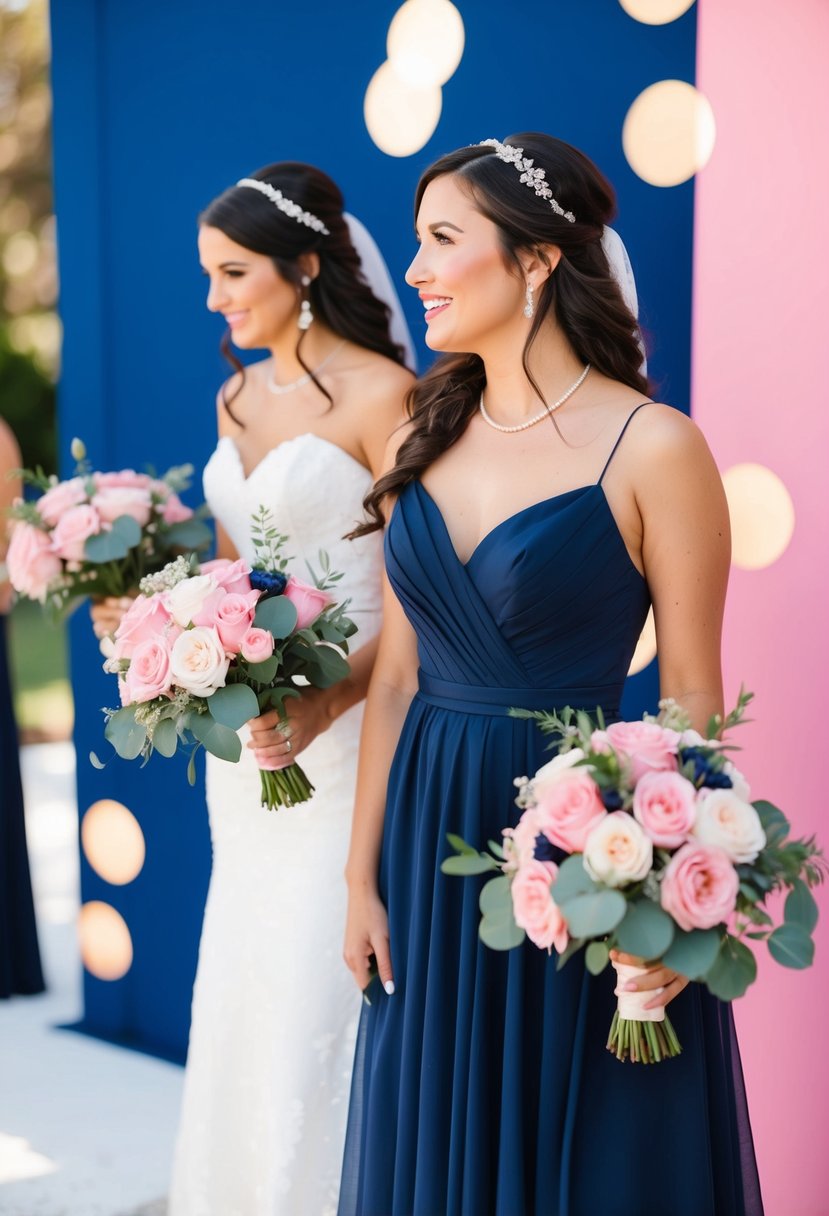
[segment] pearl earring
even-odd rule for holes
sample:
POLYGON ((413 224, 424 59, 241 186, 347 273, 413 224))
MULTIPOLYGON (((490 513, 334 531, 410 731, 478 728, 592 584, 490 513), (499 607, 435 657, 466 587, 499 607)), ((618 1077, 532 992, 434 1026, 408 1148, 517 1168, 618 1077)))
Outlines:
POLYGON ((311 285, 311 280, 309 276, 303 275, 301 281, 303 290, 298 321, 298 327, 301 331, 305 331, 310 327, 314 320, 310 302, 307 295, 307 288, 311 285))
POLYGON ((526 302, 523 311, 523 315, 530 320, 534 314, 534 289, 531 283, 528 282, 526 289, 526 302))

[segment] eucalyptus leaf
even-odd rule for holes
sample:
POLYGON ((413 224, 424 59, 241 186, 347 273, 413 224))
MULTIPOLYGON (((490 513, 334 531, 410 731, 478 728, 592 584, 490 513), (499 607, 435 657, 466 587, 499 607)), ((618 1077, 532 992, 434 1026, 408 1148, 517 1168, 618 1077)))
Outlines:
POLYGON ((328 645, 316 646, 315 660, 320 669, 322 677, 326 682, 317 686, 326 687, 345 678, 350 674, 351 668, 349 663, 339 651, 328 645))
POLYGON ((465 854, 478 855, 478 850, 469 844, 461 837, 452 833, 447 833, 446 838, 449 844, 460 854, 465 854))
POLYGON ((790 830, 789 822, 781 810, 769 801, 765 800, 757 800, 752 804, 757 812, 767 839, 767 844, 780 844, 788 834, 790 830))
POLYGON ((505 858, 505 853, 502 844, 494 840, 488 840, 487 844, 490 850, 499 860, 503 861, 505 858))
POLYGON ((599 975, 605 968, 609 961, 609 949, 607 943, 603 941, 594 941, 587 946, 585 954, 585 964, 588 971, 593 975, 599 975))
POLYGON ((164 718, 157 723, 153 731, 152 740, 153 748, 166 758, 170 758, 175 755, 178 745, 178 735, 175 722, 169 718, 164 718))
POLYGON ((818 906, 807 885, 801 880, 796 880, 785 902, 784 917, 786 923, 797 925, 808 933, 813 933, 818 920, 818 906))
POLYGON ((126 706, 116 712, 107 723, 104 732, 105 736, 122 758, 132 760, 140 755, 146 740, 146 731, 144 727, 135 723, 135 706, 126 706))
POLYGON ((275 655, 259 663, 247 663, 247 669, 250 675, 256 682, 264 685, 269 684, 275 677, 277 672, 279 661, 275 655))
POLYGON ((525 931, 516 925, 514 918, 510 912, 509 918, 501 917, 483 916, 479 926, 479 936, 482 942, 491 949, 505 951, 521 945, 525 938, 525 931))
POLYGON ((669 947, 674 937, 674 923, 670 916, 658 905, 650 899, 644 897, 628 903, 624 918, 615 930, 616 944, 620 950, 647 960, 660 958, 669 947))
POLYGON ((190 725, 190 729, 194 736, 203 744, 207 751, 221 759, 230 762, 236 762, 240 759, 242 747, 240 738, 235 731, 224 725, 214 720, 210 713, 193 715, 190 725))
POLYGON ((141 528, 135 519, 127 515, 118 517, 111 525, 111 529, 88 538, 84 545, 84 556, 87 561, 98 564, 120 559, 126 557, 130 550, 136 547, 141 542, 141 528))
POLYGON ((482 874, 498 868, 494 860, 486 855, 478 853, 473 855, 469 854, 456 855, 446 858, 441 864, 441 870, 444 874, 466 876, 482 874))
POLYGON ((600 886, 590 876, 584 867, 582 855, 574 854, 566 859, 561 865, 555 880, 555 900, 560 908, 575 896, 600 891, 600 886))
POLYGON ((259 715, 259 705, 257 697, 251 688, 244 684, 231 684, 217 689, 212 695, 209 702, 210 712, 215 721, 235 731, 240 729, 244 724, 259 715))
POLYGON ((757 970, 756 961, 750 949, 732 935, 727 935, 722 942, 714 964, 705 975, 705 982, 711 994, 723 1001, 730 1001, 741 997, 756 978, 757 970))
POLYGON ((89 760, 93 767, 99 770, 103 770, 106 766, 98 757, 94 751, 89 751, 89 760))
POLYGON ((773 958, 782 965, 792 969, 805 969, 813 964, 815 945, 808 931, 796 924, 786 922, 775 930, 767 939, 768 948, 773 958))
POLYGON ((285 638, 296 628, 297 620, 297 610, 291 601, 280 595, 263 599, 258 602, 254 619, 254 626, 268 631, 277 639, 285 638))
POLYGON ((208 547, 212 543, 213 537, 211 529, 205 522, 194 517, 188 520, 173 524, 164 530, 163 539, 167 547, 198 551, 208 547))
POLYGON ((513 917, 513 907, 510 892, 510 881, 506 875, 500 875, 489 880, 482 889, 479 898, 479 906, 481 913, 485 916, 492 916, 496 918, 503 915, 506 910, 513 917))
POLYGON ((581 949, 584 944, 583 940, 576 938, 571 938, 563 952, 557 957, 556 969, 561 970, 568 960, 581 949))
POLYGON ((188 763, 186 773, 188 782, 190 786, 194 786, 196 782, 196 755, 201 745, 202 744, 197 743, 192 750, 188 763))
MULTIPOLYGON (((579 895, 567 901, 566 908, 561 909, 567 922, 569 933, 578 938, 592 938, 610 933, 619 925, 626 913, 627 905, 625 898, 620 892, 606 889, 579 895)), ((555 897, 557 883, 552 890, 555 897)))
POLYGON ((683 931, 677 927, 672 943, 662 955, 662 961, 667 967, 692 980, 701 979, 712 967, 719 952, 722 936, 720 931, 715 929, 683 931))

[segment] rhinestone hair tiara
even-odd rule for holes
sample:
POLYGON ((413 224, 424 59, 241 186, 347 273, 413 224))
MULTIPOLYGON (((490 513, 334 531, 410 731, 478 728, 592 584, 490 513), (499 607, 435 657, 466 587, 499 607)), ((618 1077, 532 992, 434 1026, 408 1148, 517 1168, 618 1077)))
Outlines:
POLYGON ((522 148, 510 146, 496 139, 481 140, 478 146, 492 147, 497 157, 507 163, 513 164, 520 174, 520 181, 533 189, 536 195, 548 201, 551 208, 555 213, 571 223, 576 223, 575 215, 570 211, 565 211, 553 196, 552 191, 546 180, 546 175, 543 168, 534 167, 534 160, 524 157, 522 148))
POLYGON ((326 236, 330 234, 329 230, 321 220, 310 212, 304 210, 296 203, 284 196, 282 192, 267 182, 258 179, 248 178, 243 178, 236 183, 237 187, 244 187, 257 190, 264 195, 282 212, 291 218, 319 233, 326 236))

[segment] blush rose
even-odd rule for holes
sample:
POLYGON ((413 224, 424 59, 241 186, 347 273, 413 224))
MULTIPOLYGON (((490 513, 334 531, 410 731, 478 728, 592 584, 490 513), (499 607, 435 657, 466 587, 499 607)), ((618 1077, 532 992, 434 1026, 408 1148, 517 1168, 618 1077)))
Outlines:
POLYGON ((676 772, 652 772, 643 775, 636 785, 633 796, 633 813, 654 844, 667 848, 676 848, 686 842, 693 827, 696 815, 696 790, 692 783, 676 772))
POLYGON ((721 849, 700 843, 689 843, 679 849, 667 866, 661 884, 660 897, 661 905, 684 931, 711 928, 727 920, 734 910, 739 887, 739 878, 729 858, 721 849))
POLYGON ((327 593, 314 586, 307 584, 291 576, 288 581, 283 593, 285 597, 293 603, 298 613, 297 629, 304 629, 314 621, 324 609, 336 601, 327 593))
POLYGON ((16 591, 32 599, 45 601, 50 583, 62 573, 62 563, 53 550, 50 538, 44 531, 30 524, 20 521, 13 526, 6 557, 9 578, 16 591))
POLYGON ((157 638, 150 638, 139 643, 134 650, 129 668, 124 678, 128 702, 146 702, 169 693, 171 685, 171 664, 170 653, 165 643, 157 638))
POLYGON ((510 890, 516 924, 525 930, 531 941, 539 948, 548 949, 555 948, 558 953, 563 953, 568 943, 567 926, 561 911, 552 896, 551 889, 559 869, 554 863, 533 860, 522 866, 512 880, 510 890))
POLYGON ((584 867, 594 880, 612 887, 619 887, 644 879, 651 869, 653 857, 653 844, 638 822, 626 811, 616 811, 606 815, 590 833, 584 846, 584 867))

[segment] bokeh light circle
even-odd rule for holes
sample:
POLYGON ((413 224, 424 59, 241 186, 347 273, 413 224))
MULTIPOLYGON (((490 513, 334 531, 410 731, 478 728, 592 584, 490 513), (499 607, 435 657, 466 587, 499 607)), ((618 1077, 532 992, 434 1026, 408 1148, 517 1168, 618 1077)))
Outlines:
POLYGON ((779 559, 789 545, 795 526, 795 510, 790 494, 780 477, 767 467, 756 463, 744 463, 733 466, 724 473, 723 482, 728 503, 732 530, 732 559, 735 566, 748 570, 765 568, 779 559))
POLYGON ((376 145, 388 155, 399 157, 409 156, 420 150, 433 134, 440 117, 442 106, 442 95, 440 87, 414 88, 399 77, 390 62, 386 61, 375 73, 367 88, 364 103, 364 117, 370 135, 376 145))
POLYGON ((418 88, 444 84, 457 69, 463 54, 465 38, 463 21, 460 12, 449 0, 407 0, 396 13, 390 25, 387 40, 387 55, 398 77, 409 85, 418 88))
POLYGON ((633 676, 645 669, 654 659, 657 653, 657 644, 654 615, 651 607, 629 667, 628 674, 633 676))
POLYGON ((624 120, 622 139, 624 152, 629 164, 639 177, 653 186, 672 187, 686 181, 706 165, 714 148, 716 129, 713 111, 707 98, 691 84, 678 80, 662 80, 648 87, 633 101, 624 120))
POLYGON ((81 827, 81 841, 84 853, 89 863, 99 876, 111 884, 122 885, 133 881, 141 870, 144 863, 146 851, 144 836, 136 818, 122 803, 109 799, 102 799, 91 805, 84 816, 81 827))
POLYGON ((662 25, 670 23, 682 16, 693 4, 695 0, 619 0, 620 5, 629 16, 642 23, 652 25, 662 25))
POLYGON ((78 928, 81 956, 85 968, 96 978, 107 981, 114 981, 122 978, 132 965, 133 955, 132 939, 125 921, 115 908, 101 901, 89 901, 83 905, 79 913, 78 928))

